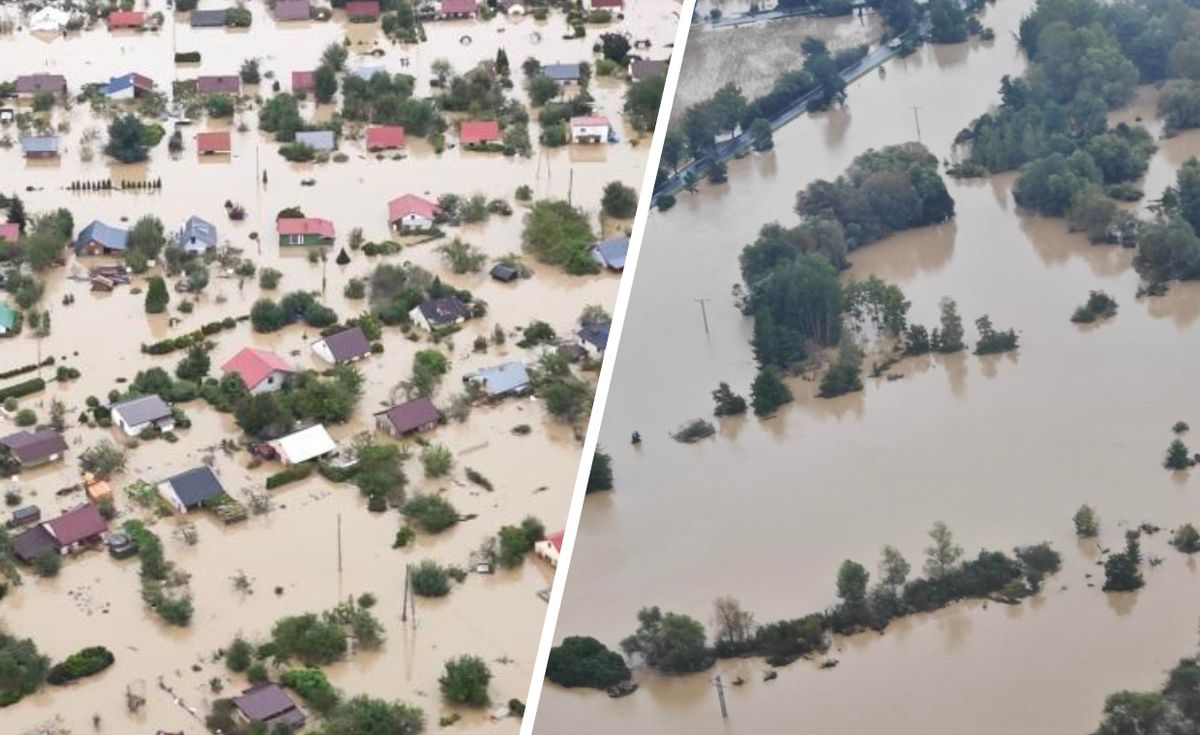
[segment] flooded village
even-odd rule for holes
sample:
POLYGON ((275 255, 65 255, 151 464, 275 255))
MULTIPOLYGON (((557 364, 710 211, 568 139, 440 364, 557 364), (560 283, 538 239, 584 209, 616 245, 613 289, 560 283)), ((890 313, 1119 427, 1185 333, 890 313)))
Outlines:
MULTIPOLYGON (((1198 571, 1177 530, 1200 520, 1195 471, 1164 469, 1164 455, 1200 410, 1186 386, 1196 354, 1200 288, 1189 279, 1150 289, 1136 248, 1089 242, 1088 233, 1016 202, 1017 170, 956 179, 947 170, 970 160, 970 145, 956 145, 959 133, 1000 104, 1001 78, 1019 78, 1030 66, 1018 39, 1035 2, 999 0, 978 15, 995 39, 926 45, 849 84, 844 101, 776 128, 772 146, 727 161, 727 182, 698 181, 648 223, 599 442, 611 460, 612 490, 591 493, 585 502, 555 638, 592 636, 618 658, 603 660, 614 680, 631 675, 638 691, 615 699, 590 685, 546 686, 538 708, 536 731, 750 733, 800 729, 836 733, 1168 732, 1180 715, 1157 698, 1105 700, 1119 691, 1159 693, 1173 667, 1197 652, 1198 571), (765 419, 743 414, 714 418, 713 392, 723 382, 749 403, 759 371, 754 320, 744 312, 743 251, 769 222, 796 228, 797 194, 818 179, 833 182, 868 150, 920 141, 932 154, 955 212, 948 222, 893 233, 849 252, 841 283, 879 278, 902 289, 910 323, 938 325, 944 298, 954 299, 973 347, 975 319, 984 315, 1019 338, 1019 349, 986 356, 963 351, 905 357, 871 374, 881 355, 869 350, 862 366, 862 389, 820 398, 827 364, 798 371, 783 380, 793 399, 765 419), (966 558, 1047 543, 1059 556, 1060 568, 1017 604, 999 595, 971 598, 847 635, 821 630, 855 586, 846 561, 861 563, 874 585, 881 549, 888 544, 912 565, 910 581, 934 552, 958 546, 966 558), (777 621, 793 640, 817 639, 804 657, 721 656, 717 634, 735 628, 755 634, 777 621), (1134 591, 1104 591, 1110 559, 1123 554, 1127 531, 1139 539, 1144 586, 1134 591), (657 627, 704 640, 709 649, 675 670, 647 645, 657 627), (1071 318, 1094 290, 1119 303, 1115 316, 1080 325, 1071 318), (713 424, 713 436, 685 444, 671 436, 696 418, 713 424), (1083 533, 1073 520, 1084 503, 1100 517, 1098 536, 1083 533), (1129 730, 1105 719, 1124 713, 1129 730)), ((1170 130, 1158 109, 1163 90, 1148 82, 1107 113, 1107 125, 1144 125, 1155 148, 1133 182, 1145 197, 1119 208, 1149 221, 1200 145, 1195 129, 1170 130)), ((712 38, 745 29, 694 30, 678 88, 689 91, 694 48, 752 55, 734 39, 723 46, 712 38)), ((794 50, 808 22, 821 33, 840 22, 844 39, 862 28, 858 18, 795 22, 794 50)), ((1178 6, 1177 27, 1194 28, 1194 11, 1178 6)), ((693 102, 713 94, 728 77, 691 92, 693 102)), ((1195 692, 1181 674, 1171 696, 1195 692)))
POLYGON ((503 2, 202 3, 152 1, 116 5, 0 3, 0 275, 0 436, 5 514, 0 640, 20 669, 0 676, 0 731, 16 733, 368 732, 406 733, 450 727, 463 731, 517 731, 528 686, 579 453, 680 8, 670 0, 593 0, 582 5, 503 2))

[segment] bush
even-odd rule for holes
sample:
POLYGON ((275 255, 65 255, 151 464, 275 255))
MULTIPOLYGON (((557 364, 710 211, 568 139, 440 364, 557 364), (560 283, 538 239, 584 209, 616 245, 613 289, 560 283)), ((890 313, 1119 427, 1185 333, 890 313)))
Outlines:
POLYGON ((108 649, 102 646, 95 646, 80 650, 51 668, 46 678, 48 683, 56 685, 63 685, 102 672, 114 663, 115 657, 108 649))
POLYGON ((240 637, 236 637, 230 645, 226 653, 225 658, 226 665, 232 672, 239 673, 246 671, 253 661, 253 647, 247 641, 240 637))
POLYGON ((402 510, 405 516, 427 533, 438 533, 454 525, 459 519, 458 513, 452 504, 444 498, 434 495, 417 495, 404 504, 402 510))
POLYGON ((22 397, 44 390, 45 386, 45 381, 40 378, 36 378, 9 386, 0 390, 0 402, 6 402, 10 399, 14 399, 22 397))
POLYGON ((631 672, 620 654, 610 650, 595 638, 578 636, 564 638, 561 644, 551 649, 547 665, 546 678, 563 687, 587 687, 606 689, 631 677, 631 672))
POLYGON ((452 704, 481 707, 489 703, 488 686, 492 676, 486 663, 479 656, 463 655, 446 662, 444 672, 439 681, 443 697, 452 704))
POLYGON ((283 686, 293 690, 309 705, 319 713, 326 714, 333 710, 340 702, 340 696, 338 692, 330 683, 323 672, 319 669, 313 668, 287 670, 280 676, 280 681, 283 686))
POLYGON ((313 465, 309 464, 299 464, 284 469, 268 477, 266 481, 266 489, 271 490, 287 484, 305 479, 312 473, 313 465))
POLYGON ((632 218, 636 212, 638 200, 637 192, 632 188, 618 181, 614 181, 605 186, 602 198, 602 207, 605 214, 611 217, 622 219, 632 218))
POLYGON ((446 569, 433 560, 424 560, 412 568, 410 581, 414 594, 424 597, 442 597, 449 593, 449 575, 446 569))
POLYGON ((454 464, 453 456, 448 448, 437 444, 426 447, 422 452, 420 458, 426 477, 431 478, 443 477, 450 472, 454 464))

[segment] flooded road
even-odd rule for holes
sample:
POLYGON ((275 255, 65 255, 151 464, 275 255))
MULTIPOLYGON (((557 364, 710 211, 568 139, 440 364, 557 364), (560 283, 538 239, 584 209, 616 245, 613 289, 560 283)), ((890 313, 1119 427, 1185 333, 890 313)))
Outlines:
MULTIPOLYGON (((108 672, 68 688, 48 687, 0 714, 3 733, 25 733, 57 717, 74 732, 92 732, 93 715, 101 718, 105 732, 203 731, 203 725, 172 697, 203 715, 213 699, 238 693, 247 684, 211 658, 238 633, 261 640, 280 616, 325 610, 352 595, 374 593, 388 640, 379 652, 361 652, 327 670, 332 683, 350 695, 365 693, 424 707, 429 730, 445 712, 436 681, 447 658, 474 652, 491 665, 493 703, 525 698, 546 605, 535 593, 551 585, 553 569, 531 558, 519 570, 469 578, 442 600, 418 600, 416 624, 400 620, 404 566, 427 558, 463 566, 483 539, 531 514, 553 531, 562 526, 578 464, 579 444, 571 427, 552 421, 535 398, 476 408, 465 423, 449 423, 429 437, 454 452, 457 467, 449 479, 427 480, 416 457, 406 463, 410 492, 443 492, 469 521, 403 549, 391 549, 402 519, 395 513, 370 514, 358 489, 313 478, 273 491, 274 511, 228 529, 204 514, 188 515, 200 538, 194 547, 183 540, 183 519, 163 519, 150 528, 163 538, 167 557, 188 574, 197 612, 189 629, 167 628, 140 602, 136 559, 118 563, 98 552, 67 560, 58 579, 40 581, 31 574, 0 603, 0 627, 33 640, 56 662, 83 646, 106 644, 118 660, 108 672), (491 494, 464 480, 463 467, 476 469, 496 486, 491 494), (147 704, 135 717, 126 713, 125 692, 143 692, 147 704), (230 579, 241 571, 253 580, 253 595, 238 592, 230 579), (337 569, 339 516, 343 541, 344 571, 337 569), (533 427, 526 437, 510 433, 521 423, 533 427), (220 695, 209 687, 213 676, 224 679, 220 695)), ((442 404, 459 391, 463 374, 512 359, 532 361, 534 355, 517 347, 514 328, 540 318, 568 337, 585 305, 601 304, 611 311, 619 279, 608 273, 579 278, 530 262, 534 277, 503 285, 482 274, 454 275, 430 242, 383 258, 352 251, 348 266, 333 262, 352 228, 361 227, 366 241, 389 240, 387 202, 398 195, 481 194, 513 203, 514 215, 447 230, 495 257, 519 251, 524 207, 512 199, 517 186, 530 185, 536 198, 569 198, 588 213, 598 234, 622 233, 631 223, 600 218, 600 192, 610 180, 640 188, 650 141, 621 122, 626 82, 596 78, 591 85, 598 112, 612 118, 622 142, 605 146, 540 149, 536 120, 530 126, 534 157, 509 158, 448 148, 441 156, 411 135, 404 160, 367 156, 359 140, 342 140, 346 163, 289 164, 247 109, 230 122, 203 122, 185 130, 185 152, 172 158, 161 142, 145 166, 113 166, 100 151, 107 123, 82 105, 54 111, 65 152, 48 164, 23 161, 19 146, 0 148, 0 191, 19 193, 31 214, 67 206, 78 229, 95 218, 126 228, 144 214, 155 214, 172 233, 194 214, 217 225, 221 242, 242 249, 255 263, 284 273, 274 294, 217 272, 189 315, 175 310, 183 296, 172 291, 171 315, 145 315, 142 296, 123 286, 110 294, 93 293, 83 275, 102 259, 75 259, 49 274, 41 307, 52 312, 52 333, 39 344, 30 331, 0 343, 0 371, 50 356, 83 372, 80 379, 21 400, 44 418, 53 398, 67 404, 67 462, 27 473, 0 486, 19 489, 49 517, 80 502, 80 494, 57 498, 54 491, 78 482, 77 452, 116 432, 74 425, 88 395, 103 396, 146 367, 174 368, 184 353, 155 357, 140 354, 140 345, 196 329, 207 322, 246 314, 257 298, 314 290, 345 320, 367 309, 367 302, 343 297, 344 286, 384 262, 418 264, 489 303, 489 317, 468 323, 446 344, 452 367, 434 400, 442 404), (339 241, 326 264, 310 263, 303 252, 281 252, 274 231, 275 213, 289 205, 335 222, 339 241), (162 192, 65 192, 68 181, 162 179, 162 192), (233 129, 233 155, 198 161, 194 135, 204 129, 233 129), (509 334, 507 345, 473 353, 472 341, 500 324, 509 334), (233 223, 225 215, 226 199, 245 206, 247 219, 233 223)), ((417 96, 428 95, 432 61, 445 58, 461 73, 505 47, 518 78, 520 62, 531 55, 545 63, 588 60, 597 33, 613 30, 651 41, 647 55, 666 59, 678 19, 678 2, 632 3, 624 20, 589 29, 588 40, 566 40, 561 14, 541 23, 530 18, 426 24, 430 42, 415 48, 390 45, 376 26, 349 26, 339 11, 330 23, 276 24, 258 4, 250 32, 189 28, 184 15, 158 34, 109 34, 103 27, 69 38, 0 36, 0 79, 41 71, 64 74, 74 94, 82 84, 137 70, 163 86, 201 74, 234 74, 244 58, 259 56, 264 72, 289 89, 291 72, 315 68, 322 48, 349 33, 354 42, 348 67, 379 66, 417 76, 417 96), (176 67, 171 51, 201 50, 201 64, 176 67), (378 47, 383 57, 361 55, 378 47)), ((214 457, 217 474, 234 497, 260 491, 273 466, 249 470, 247 454, 225 455, 216 445, 241 433, 230 419, 198 401, 182 406, 195 424, 176 443, 144 442, 131 452, 127 472, 115 481, 121 513, 136 514, 118 489, 137 479, 156 481, 214 457)), ((410 377, 413 354, 431 345, 385 328, 382 353, 357 364, 366 381, 354 418, 330 431, 339 442, 373 426, 372 413, 390 405, 394 386, 410 377)), ((308 348, 317 331, 300 325, 260 336, 246 323, 214 336, 213 372, 246 344, 272 349, 300 368, 323 368, 308 348)), ((517 732, 518 719, 488 720, 487 711, 463 710, 460 731, 517 732)), ((334 110, 307 102, 301 114, 322 120, 334 110)), ((15 430, 0 417, 0 435, 15 430)), ((269 77, 256 92, 271 95, 269 77)), ((16 141, 15 127, 0 131, 16 141)), ((525 101, 522 83, 512 94, 525 101)))
MULTIPOLYGON (((776 132, 774 152, 729 162, 730 185, 704 186, 649 222, 599 443, 612 454, 616 490, 587 498, 555 638, 592 634, 613 648, 637 627, 637 608, 654 604, 710 624, 714 598, 731 594, 762 623, 822 610, 835 602, 836 567, 849 557, 874 572, 882 544, 894 544, 918 568, 932 522, 944 519, 968 554, 1049 540, 1063 555, 1063 570, 1021 606, 969 603, 895 622, 886 631, 836 639, 828 657, 840 663, 830 670, 802 660, 764 683, 762 659, 725 661, 701 675, 672 677, 634 669, 641 690, 624 699, 548 686, 538 711, 538 733, 754 733, 804 730, 827 733, 1084 733, 1094 731, 1106 695, 1120 689, 1155 689, 1178 658, 1195 650, 1200 585, 1194 561, 1168 547, 1166 531, 1143 540, 1145 554, 1162 558, 1137 594, 1102 594, 1097 543, 1076 541, 1070 517, 1086 501, 1102 518, 1100 546, 1117 547, 1127 524, 1148 521, 1168 529, 1200 519, 1197 478, 1166 472, 1160 464, 1175 421, 1200 419, 1200 400, 1184 388, 1199 356, 1200 285, 1176 284, 1164 298, 1138 302, 1131 250, 1092 246, 1057 221, 1018 212, 1010 191, 1014 174, 947 184, 957 206, 954 223, 888 238, 854 253, 848 279, 875 274, 899 285, 913 304, 909 320, 933 325, 941 297, 955 297, 973 342, 973 319, 987 312, 995 325, 1020 331, 1019 352, 985 359, 965 354, 904 360, 900 380, 865 379, 865 391, 831 400, 816 399, 816 383, 792 380, 796 400, 771 419, 721 419, 717 437, 690 446, 673 442, 667 434, 688 419, 712 416, 711 391, 723 380, 746 396, 756 371, 750 346, 752 324, 732 304, 740 251, 766 222, 794 223, 794 193, 815 178, 834 178, 862 151, 915 139, 912 106, 920 106, 921 139, 940 158, 952 158, 951 142, 960 128, 997 101, 999 78, 1025 69, 1012 34, 1033 2, 1018 0, 989 7, 982 21, 996 30, 996 42, 923 49, 850 86, 847 108, 801 118, 776 132), (1121 305, 1116 319, 1082 329, 1068 319, 1092 288, 1108 291, 1121 305), (723 673, 731 717, 722 722, 711 677, 723 673), (698 299, 708 299, 706 335, 698 299), (628 444, 634 429, 644 438, 640 447, 628 444)), ((1156 198, 1184 160, 1200 152, 1200 135, 1193 133, 1162 142, 1143 185, 1156 198)), ((1150 90, 1113 120, 1143 117, 1157 136, 1150 90)))

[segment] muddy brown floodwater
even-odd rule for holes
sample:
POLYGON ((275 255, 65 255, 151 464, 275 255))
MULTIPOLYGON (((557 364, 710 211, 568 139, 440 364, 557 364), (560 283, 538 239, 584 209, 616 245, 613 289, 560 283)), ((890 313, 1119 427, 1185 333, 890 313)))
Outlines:
MULTIPOLYGON (((357 490, 313 478, 273 493, 274 511, 227 529, 203 514, 189 516, 200 538, 194 547, 183 540, 181 519, 162 519, 153 528, 164 540, 167 556, 189 574, 197 613, 188 629, 164 627, 140 602, 136 559, 117 563, 99 552, 68 560, 54 581, 27 577, 0 605, 0 625, 13 634, 30 637, 55 661, 84 646, 106 644, 118 658, 113 669, 70 688, 47 688, 2 712, 0 732, 22 734, 57 718, 76 733, 92 731, 92 715, 100 716, 106 732, 203 731, 203 724, 160 687, 161 683, 202 716, 214 698, 208 679, 222 677, 225 696, 246 686, 210 657, 238 633, 261 638, 279 616, 327 609, 350 595, 373 592, 388 639, 381 652, 359 653, 328 670, 332 682, 349 694, 365 693, 422 706, 430 730, 444 712, 436 682, 446 658, 476 652, 491 664, 493 702, 525 697, 546 606, 535 594, 552 583, 552 569, 531 559, 517 571, 470 577, 444 600, 418 601, 416 624, 400 622, 404 565, 425 558, 461 565, 484 538, 532 513, 554 530, 563 523, 581 447, 570 427, 551 422, 536 400, 522 399, 475 410, 466 423, 445 425, 431 437, 454 451, 458 468, 446 481, 426 481, 416 461, 407 464, 411 492, 445 492, 462 514, 479 516, 400 551, 390 548, 401 519, 395 514, 369 514, 357 490), (464 465, 478 470, 497 486, 490 494, 462 479, 464 465), (133 718, 125 712, 125 691, 143 691, 147 705, 133 718), (241 571, 253 579, 253 594, 236 592, 230 578, 241 571), (345 571, 337 570, 337 523, 341 517, 345 571), (509 433, 518 424, 533 425, 528 437, 509 433)), ((78 227, 96 218, 127 225, 152 212, 173 232, 193 213, 217 224, 221 239, 284 275, 278 292, 322 289, 323 268, 299 253, 281 253, 273 236, 273 215, 289 205, 335 221, 341 245, 352 228, 362 227, 367 241, 388 239, 387 201, 401 194, 479 193, 512 201, 515 188, 528 183, 538 198, 571 196, 606 233, 620 232, 631 223, 599 221, 601 189, 612 180, 640 187, 649 142, 620 122, 625 83, 603 79, 592 82, 598 109, 616 122, 622 143, 588 148, 571 146, 514 159, 450 149, 440 156, 413 138, 405 160, 375 160, 355 141, 342 143, 348 163, 288 165, 257 127, 253 110, 237 114, 230 158, 197 162, 193 134, 208 122, 185 131, 187 152, 173 159, 162 142, 145 166, 112 166, 99 153, 105 126, 84 104, 56 114, 55 124, 65 123, 64 155, 53 163, 26 163, 17 146, 0 150, 0 191, 20 193, 30 213, 68 206, 78 227), (70 180, 163 180, 162 193, 72 194, 62 189, 70 180), (222 207, 227 198, 248 208, 245 222, 229 222, 222 207), (101 133, 90 162, 82 155, 87 130, 101 133), (262 187, 256 166, 269 173, 269 185, 262 187)), ((547 62, 589 60, 596 27, 585 41, 567 41, 562 17, 428 24, 429 42, 413 49, 389 44, 375 26, 349 26, 339 11, 332 22, 279 26, 255 3, 253 28, 246 32, 190 29, 182 15, 159 34, 110 35, 102 28, 65 39, 27 35, 0 36, 0 79, 40 71, 65 74, 71 88, 135 70, 164 85, 200 74, 235 73, 242 60, 253 55, 287 89, 291 71, 314 68, 322 48, 349 33, 354 42, 349 66, 381 65, 418 76, 417 95, 428 94, 431 62, 446 57, 461 72, 505 48, 515 68, 529 55, 547 62), (203 51, 203 63, 183 68, 172 65, 172 49, 203 51), (362 55, 375 47, 386 49, 382 58, 362 55)), ((182 354, 155 358, 141 354, 139 345, 196 329, 205 322, 244 314, 261 295, 255 278, 242 283, 217 274, 190 314, 175 326, 143 311, 143 297, 123 287, 110 294, 95 294, 77 277, 96 261, 72 258, 49 278, 42 307, 52 311, 52 331, 39 350, 81 370, 82 378, 21 401, 44 416, 52 399, 62 400, 74 418, 89 395, 102 395, 151 365, 172 369, 182 354)), ((610 274, 578 279, 535 264, 532 279, 501 286, 486 276, 449 274, 430 244, 405 250, 389 260, 419 264, 490 303, 489 317, 472 322, 451 341, 452 370, 436 398, 447 399, 467 372, 509 359, 533 359, 513 343, 475 355, 471 343, 499 323, 510 329, 538 317, 568 335, 584 305, 612 306, 619 279, 610 274)), ((118 488, 136 479, 157 481, 215 455, 218 474, 233 496, 260 490, 270 468, 247 469, 246 455, 227 456, 213 447, 240 434, 230 419, 197 402, 185 407, 195 426, 179 432, 180 443, 150 442, 135 448, 118 488)), ((369 428, 396 384, 409 376, 413 353, 428 346, 387 329, 384 354, 360 363, 366 391, 350 424, 332 429, 339 441, 369 428)), ((54 492, 78 481, 75 453, 114 432, 70 426, 67 462, 3 481, 4 490, 16 486, 49 517, 79 501, 54 492)), ((255 335, 245 323, 215 337, 214 369, 247 344, 273 349, 301 367, 320 368, 308 347, 315 332, 298 325, 272 335, 255 335)), ((651 41, 649 55, 666 59, 678 20, 678 2, 638 0, 614 28, 651 41)), ((513 216, 451 231, 494 257, 520 250, 522 206, 513 216)), ((366 277, 381 260, 355 253, 349 266, 336 266, 330 253, 324 301, 346 319, 366 307, 341 295, 349 278, 366 277)), ((0 370, 32 363, 40 348, 28 329, 23 336, 0 342, 0 370)), ((515 732, 520 722, 512 717, 491 725, 486 712, 463 711, 463 731, 515 732)), ((320 117, 332 112, 308 104, 303 112, 320 117)), ((133 511, 119 492, 119 510, 133 511)), ((13 427, 0 418, 0 434, 13 427)))
MULTIPOLYGON (((1097 725, 1105 696, 1120 689, 1156 689, 1176 659, 1195 650, 1200 583, 1194 561, 1167 546, 1165 531, 1146 540, 1146 553, 1164 558, 1137 594, 1103 594, 1096 542, 1075 540, 1070 516, 1085 501, 1102 515, 1101 545, 1120 545, 1125 523, 1148 521, 1170 528, 1200 519, 1199 478, 1167 472, 1159 466, 1175 421, 1200 418, 1200 398, 1184 389, 1199 357, 1200 284, 1175 284, 1166 297, 1139 301, 1131 251, 1090 245, 1058 221, 1025 215, 1012 203, 1012 174, 948 185, 958 207, 955 222, 890 238, 854 253, 850 279, 875 274, 904 288, 916 322, 934 323, 940 298, 953 296, 968 321, 984 313, 1021 333, 1019 353, 984 359, 965 354, 903 361, 901 381, 868 380, 864 392, 827 401, 815 398, 815 383, 793 381, 797 400, 772 420, 722 419, 717 437, 695 445, 677 444, 666 434, 688 418, 712 415, 711 392, 721 380, 746 395, 756 370, 750 348, 751 323, 733 305, 739 253, 766 221, 794 222, 794 193, 816 177, 833 178, 863 150, 914 139, 912 105, 919 105, 923 140, 940 157, 949 157, 954 134, 996 101, 999 78, 1025 68, 1012 35, 1031 0, 1003 0, 982 19, 996 30, 996 42, 926 48, 851 86, 847 108, 800 119, 777 131, 775 151, 730 163, 730 184, 681 195, 675 209, 650 217, 601 434, 601 443, 613 456, 616 490, 587 498, 555 637, 591 634, 613 647, 635 629, 637 608, 654 604, 710 622, 713 598, 732 594, 763 623, 822 609, 834 602, 836 568, 847 557, 874 569, 882 544, 892 543, 918 565, 933 521, 944 519, 968 553, 1048 540, 1063 553, 1064 568, 1039 595, 1018 606, 967 603, 893 623, 885 633, 839 638, 828 655, 841 665, 822 671, 816 661, 795 663, 764 683, 762 659, 724 661, 704 674, 675 677, 634 669, 641 690, 623 699, 548 685, 538 711, 538 733, 750 733, 804 731, 827 733, 1087 733, 1097 725), (1121 312, 1112 321, 1084 330, 1068 322, 1073 309, 1098 287, 1116 296, 1121 312), (722 722, 711 677, 723 673, 730 717, 722 722), (706 336, 697 299, 705 298, 711 334, 706 336), (634 429, 644 437, 638 448, 628 443, 634 429)), ((1149 197, 1157 197, 1183 161, 1200 151, 1200 134, 1163 141, 1143 182, 1149 197)), ((1143 118, 1157 135, 1152 93, 1146 89, 1117 119, 1143 118)))

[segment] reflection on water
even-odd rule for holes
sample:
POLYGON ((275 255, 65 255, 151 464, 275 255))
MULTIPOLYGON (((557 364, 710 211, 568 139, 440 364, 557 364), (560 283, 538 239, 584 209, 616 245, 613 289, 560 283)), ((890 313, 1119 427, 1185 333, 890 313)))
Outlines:
MULTIPOLYGON (((437 679, 447 657, 475 652, 491 664, 493 699, 525 698, 546 604, 534 594, 552 581, 549 569, 537 562, 493 577, 473 577, 444 600, 418 602, 418 626, 400 623, 404 565, 427 558, 461 566, 484 537, 531 514, 561 525, 578 464, 579 445, 569 428, 548 422, 539 403, 528 398, 474 411, 468 422, 440 428, 435 438, 496 485, 490 494, 460 478, 427 480, 415 459, 407 465, 411 492, 443 492, 470 521, 400 551, 390 548, 400 522, 396 514, 368 514, 358 491, 314 478, 274 492, 275 511, 229 529, 198 515, 199 544, 185 544, 174 519, 155 524, 169 557, 190 574, 197 616, 188 630, 166 629, 139 600, 136 560, 116 563, 101 553, 70 560, 57 580, 29 579, 0 604, 0 623, 6 631, 30 637, 55 661, 82 647, 104 643, 117 655, 113 670, 70 689, 50 688, 4 711, 0 732, 19 734, 59 714, 75 732, 92 732, 92 714, 101 716, 105 732, 200 731, 201 725, 158 687, 159 679, 200 712, 216 698, 208 679, 222 676, 225 696, 240 686, 210 656, 238 633, 261 637, 281 615, 328 609, 351 594, 373 592, 389 639, 382 652, 357 655, 328 671, 336 687, 421 705, 431 729, 441 713, 437 679), (137 717, 126 714, 125 691, 130 685, 148 698, 137 717), (241 569, 255 581, 253 595, 238 594, 229 579, 241 569), (343 531, 345 572, 337 573, 337 518, 343 531), (524 438, 510 431, 523 423, 534 429, 524 438)), ((249 110, 229 122, 204 122, 185 130, 185 153, 171 158, 161 142, 147 165, 110 165, 100 153, 106 121, 93 119, 86 104, 55 112, 63 132, 64 156, 54 163, 24 164, 18 147, 0 149, 0 191, 19 191, 31 213, 67 206, 79 227, 93 219, 125 224, 153 212, 174 232, 193 214, 217 224, 221 240, 240 248, 258 264, 282 271, 279 294, 298 289, 322 290, 326 303, 347 319, 367 307, 342 295, 349 279, 366 277, 381 260, 352 251, 348 266, 310 264, 304 253, 281 252, 272 233, 275 213, 289 205, 335 221, 342 244, 353 227, 361 227, 367 241, 388 239, 387 201, 402 193, 479 193, 512 201, 516 187, 529 184, 537 197, 571 197, 607 235, 630 227, 628 221, 599 221, 601 189, 613 179, 639 187, 649 144, 620 122, 625 84, 605 81, 592 84, 598 108, 616 123, 623 143, 584 149, 569 145, 525 160, 448 150, 440 155, 413 138, 404 160, 366 156, 357 141, 343 142, 348 163, 294 165, 284 162, 249 110), (66 192, 67 181, 163 181, 161 192, 66 192), (202 130, 232 129, 231 156, 197 159, 193 135, 202 130), (232 223, 224 212, 227 199, 247 207, 246 220, 232 223), (89 129, 100 139, 84 145, 89 129)), ((147 366, 172 370, 182 355, 146 357, 138 347, 224 317, 245 314, 262 294, 256 282, 216 273, 191 314, 145 315, 142 296, 124 286, 109 294, 90 292, 84 261, 73 258, 49 276, 42 306, 53 311, 53 333, 39 345, 30 333, 0 343, 0 371, 34 362, 39 350, 81 370, 82 378, 22 401, 44 417, 53 398, 65 402, 69 418, 80 414, 88 395, 102 396, 147 366)), ((339 12, 334 22, 277 26, 260 3, 250 32, 190 29, 183 16, 160 34, 110 36, 102 27, 68 39, 0 36, 0 79, 40 70, 65 74, 72 88, 136 69, 162 86, 198 75, 235 72, 245 57, 262 58, 264 96, 275 79, 287 90, 292 71, 312 69, 324 47, 349 31, 339 12), (172 48, 203 51, 201 65, 172 65, 172 48)), ((407 248, 391 260, 427 267, 457 288, 469 289, 490 305, 489 318, 471 323, 448 344, 453 366, 436 400, 448 400, 465 373, 508 359, 530 358, 512 343, 475 354, 471 343, 500 323, 510 330, 537 317, 567 335, 585 304, 612 305, 619 279, 609 274, 577 279, 535 264, 532 279, 500 285, 485 274, 450 275, 432 244, 407 248)), ((413 49, 389 44, 375 27, 351 26, 351 68, 367 63, 416 75, 418 95, 428 94, 430 63, 447 57, 459 72, 505 48, 516 67, 529 55, 550 61, 590 58, 596 28, 586 40, 567 40, 563 18, 428 24, 429 42, 413 49), (378 47, 382 57, 360 55, 378 47)), ((145 443, 132 452, 125 479, 157 480, 212 457, 226 489, 235 495, 260 490, 268 468, 249 470, 246 455, 226 456, 217 445, 240 434, 229 419, 196 402, 185 407, 194 422, 177 444, 145 443)), ((384 337, 384 354, 359 363, 366 389, 353 422, 333 430, 339 441, 368 428, 424 345, 391 330, 384 337)), ((48 518, 79 500, 77 495, 57 498, 53 491, 78 481, 74 455, 112 432, 71 426, 67 463, 24 474, 15 482, 48 518)), ((219 366, 247 343, 273 350, 303 368, 321 368, 309 349, 316 332, 300 326, 261 336, 243 324, 214 338, 213 365, 219 366)), ((652 40, 649 53, 663 59, 677 27, 677 2, 631 2, 625 20, 606 28, 652 40)), ((512 215, 453 232, 494 257, 520 250, 522 208, 512 215)), ((515 733, 517 720, 489 723, 485 712, 472 712, 456 728, 515 733)), ((320 121, 333 114, 332 107, 305 105, 304 114, 320 121)))
MULTIPOLYGON (((1102 516, 1101 545, 1118 546, 1126 525, 1149 521, 1168 528, 1200 517, 1193 472, 1175 476, 1158 466, 1175 421, 1200 419, 1200 399, 1182 387, 1200 357, 1200 343, 1191 334, 1200 298, 1197 284, 1174 285, 1166 297, 1139 301, 1131 251, 1090 245, 1061 222, 1019 213, 1011 200, 1011 173, 982 181, 948 181, 958 212, 953 224, 905 233, 854 252, 848 278, 878 275, 903 287, 915 322, 936 324, 940 299, 952 296, 968 324, 982 314, 1021 333, 1020 352, 985 359, 963 354, 906 360, 892 368, 900 380, 869 379, 860 395, 822 402, 811 381, 792 380, 798 399, 770 420, 723 421, 717 438, 691 447, 664 438, 682 419, 711 414, 710 393, 721 380, 747 394, 755 372, 749 341, 751 326, 728 295, 738 276, 738 253, 767 221, 791 222, 794 193, 815 177, 834 178, 861 150, 907 141, 915 135, 911 105, 920 105, 922 139, 939 158, 953 160, 952 139, 972 118, 996 102, 1000 77, 1025 68, 1013 35, 1031 0, 989 6, 982 21, 996 30, 996 41, 961 50, 928 48, 850 86, 846 115, 854 121, 829 146, 832 113, 802 118, 778 131, 768 176, 758 155, 729 163, 730 185, 681 195, 674 210, 650 218, 600 440, 613 457, 616 491, 586 503, 556 636, 591 634, 613 647, 635 628, 638 607, 656 604, 708 622, 714 597, 732 594, 763 623, 822 609, 834 602, 836 568, 847 557, 873 568, 881 545, 891 542, 918 566, 932 521, 945 520, 968 553, 1048 540, 1064 554, 1064 570, 1021 607, 975 602, 900 621, 885 630, 836 641, 836 668, 820 669, 820 660, 796 662, 765 683, 761 659, 724 661, 702 676, 668 677, 638 668, 639 693, 619 700, 549 686, 538 710, 538 733, 783 733, 797 728, 829 733, 1079 733, 1093 730, 1107 694, 1122 689, 1154 689, 1177 657, 1195 649, 1200 592, 1193 561, 1167 546, 1165 532, 1146 539, 1145 553, 1163 558, 1136 595, 1105 595, 1096 543, 1075 540, 1070 516, 1086 501, 1102 516), (1092 289, 1105 289, 1121 304, 1118 317, 1092 330, 1079 330, 1068 318, 1092 289), (721 720, 710 676, 747 681, 726 689, 731 718, 721 720), (709 297, 707 336, 692 300, 709 297), (635 452, 626 443, 635 428, 647 439, 635 452)), ((1184 159, 1200 151, 1200 135, 1164 140, 1143 182, 1149 197, 1157 197, 1184 159)), ((1113 115, 1143 116, 1156 134, 1152 90, 1142 90, 1132 109, 1113 115)), ((703 97, 711 76, 687 89, 703 97)))

